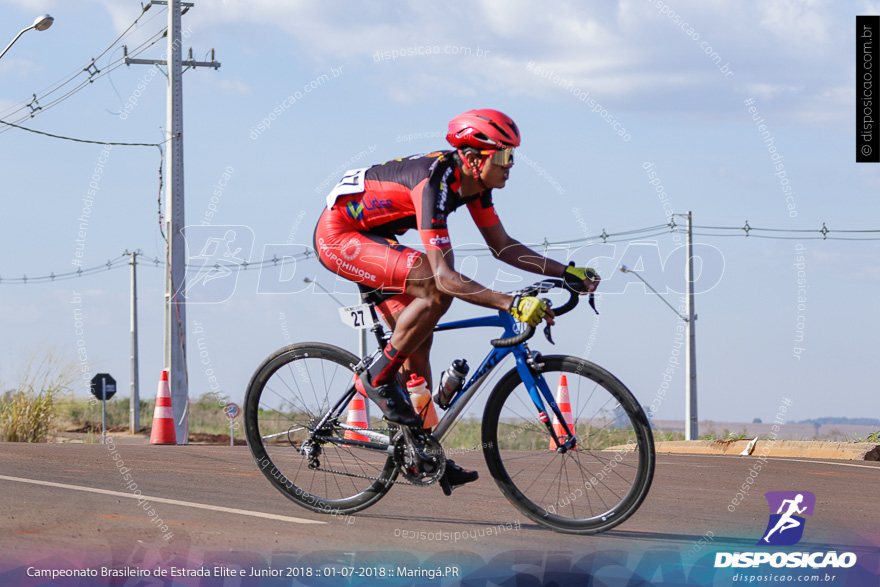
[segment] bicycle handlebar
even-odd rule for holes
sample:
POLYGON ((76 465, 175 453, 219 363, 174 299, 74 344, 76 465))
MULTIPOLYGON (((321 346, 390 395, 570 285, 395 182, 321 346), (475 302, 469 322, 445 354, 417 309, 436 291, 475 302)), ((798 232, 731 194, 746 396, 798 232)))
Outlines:
MULTIPOLYGON (((579 293, 565 287, 562 279, 548 279, 534 284, 525 288, 517 293, 522 296, 533 296, 538 294, 547 292, 555 288, 564 288, 569 292, 570 297, 568 301, 557 309, 553 309, 554 316, 560 316, 572 310, 579 302, 579 293)), ((523 332, 517 335, 511 337, 494 339, 490 341, 493 346, 497 348, 506 348, 518 345, 533 337, 537 327, 531 326, 527 326, 523 332)))

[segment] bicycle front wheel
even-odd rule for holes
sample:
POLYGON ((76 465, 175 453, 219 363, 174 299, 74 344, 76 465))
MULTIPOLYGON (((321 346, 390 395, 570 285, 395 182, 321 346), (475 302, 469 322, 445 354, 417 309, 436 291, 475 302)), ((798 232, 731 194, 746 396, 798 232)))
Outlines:
MULTIPOLYGON (((586 534, 603 532, 621 523, 634 513, 646 497, 652 480, 655 461, 653 437, 644 411, 626 387, 610 373, 594 364, 574 357, 548 356, 540 358, 545 367, 539 376, 544 378, 559 404, 565 402, 561 387, 567 382, 573 429, 577 438, 576 448, 560 454, 516 368, 507 373, 494 389, 487 402, 482 429, 485 456, 489 470, 502 492, 515 507, 537 523, 560 532, 586 534)), ((548 405, 547 414, 554 417, 548 405)))
POLYGON ((315 430, 318 424, 350 387, 354 376, 353 368, 358 362, 357 356, 337 347, 321 343, 302 343, 281 349, 265 360, 252 377, 245 399, 245 424, 247 441, 252 454, 263 473, 275 488, 299 505, 316 512, 335 514, 349 514, 365 509, 380 499, 390 488, 397 474, 393 459, 385 452, 347 445, 337 439, 344 439, 346 431, 338 425, 346 421, 348 406, 343 406, 338 416, 331 417, 320 430, 315 430))

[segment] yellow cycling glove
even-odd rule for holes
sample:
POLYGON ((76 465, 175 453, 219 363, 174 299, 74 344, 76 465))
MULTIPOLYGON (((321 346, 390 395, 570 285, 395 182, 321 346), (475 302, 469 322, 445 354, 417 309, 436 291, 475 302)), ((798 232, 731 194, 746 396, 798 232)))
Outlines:
POLYGON ((526 297, 516 296, 513 301, 509 310, 512 316, 517 320, 534 327, 540 323, 546 312, 546 305, 544 301, 536 297, 526 297))
POLYGON ((592 280, 598 276, 594 269, 590 268, 579 268, 575 267, 572 261, 565 269, 563 276, 564 283, 567 289, 580 293, 586 292, 584 281, 588 279, 592 280))

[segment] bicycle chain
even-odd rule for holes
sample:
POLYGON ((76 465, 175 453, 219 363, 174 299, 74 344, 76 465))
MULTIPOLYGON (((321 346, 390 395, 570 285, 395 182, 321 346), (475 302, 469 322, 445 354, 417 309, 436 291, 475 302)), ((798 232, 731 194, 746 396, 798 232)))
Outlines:
MULTIPOLYGON (((376 481, 380 481, 381 477, 374 477, 327 469, 319 467, 319 468, 311 470, 325 472, 339 475, 376 481)), ((415 483, 397 478, 397 479, 390 481, 390 484, 397 484, 414 486, 419 487, 428 487, 434 484, 423 484, 415 483)), ((386 433, 390 436, 399 429, 393 429, 387 428, 383 429, 379 428, 359 428, 359 430, 366 430, 375 432, 386 433)), ((399 470, 397 475, 400 475, 399 470)))

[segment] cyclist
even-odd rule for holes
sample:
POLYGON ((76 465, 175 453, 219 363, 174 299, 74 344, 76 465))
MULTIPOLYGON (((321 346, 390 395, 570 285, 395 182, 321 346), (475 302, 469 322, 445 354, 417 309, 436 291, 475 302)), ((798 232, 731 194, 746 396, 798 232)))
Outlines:
MULTIPOLYGON (((376 308, 394 332, 390 341, 377 360, 359 377, 355 387, 378 405, 387 420, 406 426, 422 425, 397 377, 400 370, 407 380, 412 372, 424 377, 430 390, 432 386, 429 356, 434 328, 454 297, 484 307, 510 312, 518 320, 536 327, 543 319, 553 325, 553 312, 537 297, 515 297, 488 289, 458 273, 453 266, 453 253, 447 229, 447 216, 461 206, 466 206, 495 258, 521 270, 564 279, 567 286, 581 293, 593 292, 601 279, 590 269, 567 266, 538 254, 507 234, 493 206, 493 190, 504 188, 514 163, 514 149, 520 145, 520 131, 512 119, 497 110, 485 109, 466 111, 450 120, 447 139, 454 149, 398 159, 364 169, 349 171, 327 197, 327 205, 316 227, 314 239, 320 262, 329 270, 369 288, 398 293, 376 308), (425 254, 397 243, 396 236, 412 228, 417 229, 425 249, 425 254)), ((447 459, 445 491, 476 479, 477 472, 463 470, 447 459)))

